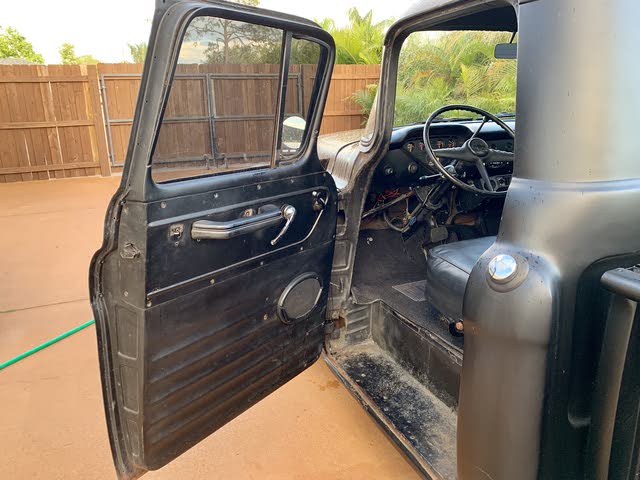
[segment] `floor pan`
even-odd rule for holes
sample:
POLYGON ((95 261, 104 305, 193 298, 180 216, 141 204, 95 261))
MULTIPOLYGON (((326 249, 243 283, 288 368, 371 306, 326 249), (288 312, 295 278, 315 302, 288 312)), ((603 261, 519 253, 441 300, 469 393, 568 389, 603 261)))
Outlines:
POLYGON ((404 283, 400 285, 394 285, 392 289, 396 290, 415 302, 424 302, 427 300, 426 295, 426 280, 420 280, 414 282, 404 283))
POLYGON ((346 348, 326 359, 329 364, 356 397, 361 401, 380 424, 409 456, 420 470, 431 479, 456 479, 456 413, 383 350, 373 340, 368 341, 346 348))

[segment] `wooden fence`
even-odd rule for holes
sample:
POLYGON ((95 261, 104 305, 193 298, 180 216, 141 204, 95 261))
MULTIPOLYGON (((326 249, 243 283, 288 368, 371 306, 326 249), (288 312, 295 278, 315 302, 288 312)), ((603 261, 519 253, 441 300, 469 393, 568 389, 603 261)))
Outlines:
POLYGON ((321 134, 337 132, 361 128, 364 120, 360 107, 350 99, 355 92, 365 89, 369 85, 378 83, 380 74, 380 65, 335 65, 332 77, 320 132, 321 134))
POLYGON ((0 182, 96 175, 95 174, 109 175, 110 171, 108 160, 96 66, 40 66, 9 65, 0 67, 0 182))
MULTIPOLYGON (((101 64, 97 66, 0 66, 0 183, 18 181, 106 174, 120 170, 126 153, 142 70, 142 64, 101 64)), ((264 88, 275 81, 269 68, 243 73, 250 76, 243 79, 227 75, 229 66, 215 65, 205 71, 179 71, 184 77, 173 85, 177 98, 184 99, 173 104, 171 98, 165 117, 170 116, 175 124, 166 128, 175 130, 160 141, 156 153, 157 158, 216 156, 218 148, 231 158, 239 148, 232 139, 247 136, 269 117, 261 106, 234 105, 233 88, 264 88), (186 104, 199 106, 186 117, 186 104), (261 79, 261 87, 255 81, 261 79)), ((380 65, 336 65, 320 133, 329 133, 362 127, 363 118, 360 108, 350 98, 356 92, 379 80, 380 65)), ((287 113, 304 115, 315 75, 313 66, 297 65, 290 70, 290 86, 287 101, 287 113)), ((256 143, 256 152, 262 148, 256 143)))
MULTIPOLYGON (((185 167, 204 158, 226 160, 250 156, 258 158, 269 156, 273 132, 279 65, 267 64, 228 65, 216 64, 181 64, 177 67, 153 160, 156 164, 161 163, 168 167, 185 167)), ((99 70, 105 105, 105 119, 112 166, 119 167, 124 163, 140 79, 141 65, 101 65, 99 70)), ((315 77, 315 65, 290 65, 285 114, 306 117, 315 77)))

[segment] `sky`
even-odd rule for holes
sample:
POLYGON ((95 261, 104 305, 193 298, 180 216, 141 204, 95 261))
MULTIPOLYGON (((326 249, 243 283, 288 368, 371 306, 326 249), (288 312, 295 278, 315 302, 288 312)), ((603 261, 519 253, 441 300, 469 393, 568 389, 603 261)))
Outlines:
MULTIPOLYGON (((36 52, 43 55, 46 63, 60 63, 58 50, 63 42, 74 43, 76 55, 90 54, 103 62, 131 61, 127 44, 147 42, 155 4, 155 0, 32 0, 27 3, 13 0, 0 0, 0 27, 13 26, 32 43, 36 52)), ((339 26, 347 23, 346 11, 354 5, 362 14, 373 9, 374 21, 400 17, 413 0, 260 0, 261 7, 314 19, 332 17, 339 26)))

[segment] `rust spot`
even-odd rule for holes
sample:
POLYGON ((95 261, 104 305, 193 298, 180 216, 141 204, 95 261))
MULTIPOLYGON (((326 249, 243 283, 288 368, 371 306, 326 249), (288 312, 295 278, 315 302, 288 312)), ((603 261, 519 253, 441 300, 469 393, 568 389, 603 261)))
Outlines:
POLYGON ((132 259, 140 257, 141 251, 133 243, 129 242, 125 242, 125 243, 121 250, 120 254, 122 258, 128 259, 132 259))
POLYGON ((341 316, 334 320, 335 329, 336 328, 341 329, 345 327, 346 325, 346 319, 343 317, 341 316))

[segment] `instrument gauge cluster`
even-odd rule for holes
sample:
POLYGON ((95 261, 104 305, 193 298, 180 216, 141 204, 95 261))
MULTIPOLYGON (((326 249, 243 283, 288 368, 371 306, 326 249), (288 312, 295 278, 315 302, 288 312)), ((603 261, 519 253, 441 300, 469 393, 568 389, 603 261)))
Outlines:
POLYGON ((406 151, 412 154, 418 154, 425 151, 425 146, 423 142, 419 140, 414 140, 416 141, 410 141, 405 143, 403 147, 405 151, 406 151))
MULTIPOLYGON (((457 147, 462 145, 463 141, 455 137, 433 137, 430 139, 432 149, 452 148, 457 147)), ((403 146, 403 149, 409 153, 415 155, 423 153, 426 149, 423 141, 419 140, 407 141, 403 146)))
POLYGON ((436 137, 431 139, 431 145, 432 149, 453 148, 457 147, 462 145, 462 141, 455 137, 436 137))
MULTIPOLYGON (((430 146, 425 146, 422 126, 408 127, 399 127, 392 136, 389 150, 376 169, 374 181, 385 188, 393 188, 424 184, 424 182, 437 182, 439 171, 427 153, 429 147, 435 151, 443 149, 452 149, 462 147, 473 135, 473 130, 464 125, 447 123, 431 127, 430 133, 430 146)), ((480 177, 479 172, 468 162, 453 159, 444 152, 436 153, 442 166, 455 169, 455 174, 466 181, 476 182, 480 177)), ((508 187, 513 166, 512 161, 490 161, 488 157, 484 162, 495 182, 494 188, 499 190, 508 187)), ((505 133, 487 127, 479 135, 491 149, 514 153, 514 141, 505 133)))

